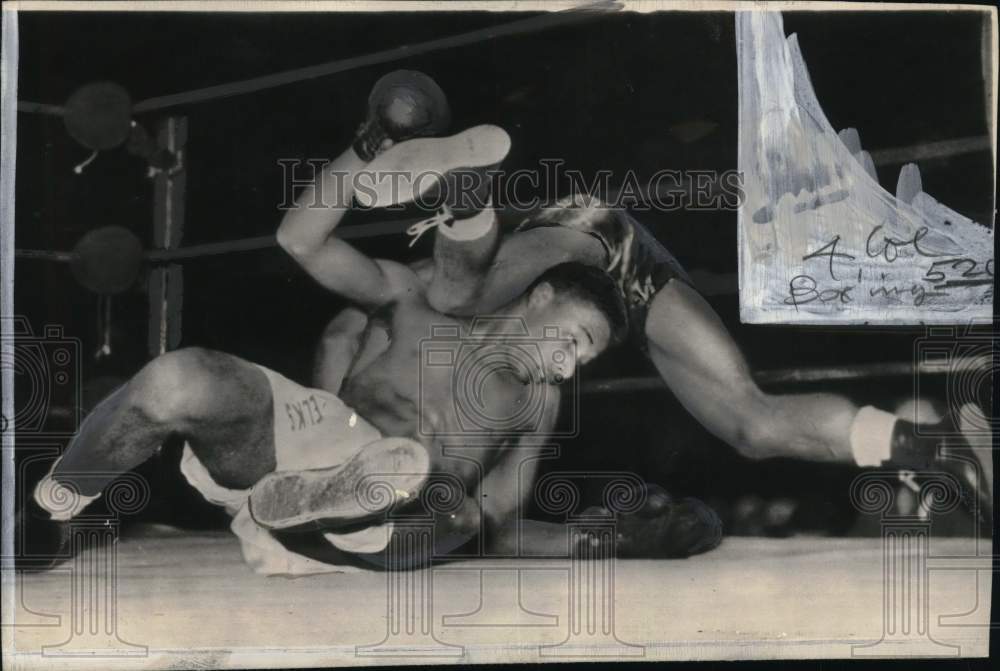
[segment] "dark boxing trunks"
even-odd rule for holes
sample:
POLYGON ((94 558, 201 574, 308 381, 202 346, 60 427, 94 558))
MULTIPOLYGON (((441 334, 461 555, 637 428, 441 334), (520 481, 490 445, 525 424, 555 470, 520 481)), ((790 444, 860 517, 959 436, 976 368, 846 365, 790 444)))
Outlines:
POLYGON ((516 230, 523 231, 541 227, 562 226, 588 234, 600 241, 607 253, 609 261, 606 269, 618 285, 629 311, 630 331, 642 351, 647 352, 645 325, 650 303, 655 295, 666 283, 675 278, 693 286, 691 279, 676 258, 638 221, 622 209, 607 209, 593 217, 579 216, 530 219, 523 222, 516 230))

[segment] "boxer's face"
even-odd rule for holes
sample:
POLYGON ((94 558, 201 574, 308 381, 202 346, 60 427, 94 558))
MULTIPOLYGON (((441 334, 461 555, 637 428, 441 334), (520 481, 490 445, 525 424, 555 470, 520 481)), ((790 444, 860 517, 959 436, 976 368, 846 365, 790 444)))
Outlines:
POLYGON ((605 314, 587 300, 574 297, 563 297, 552 294, 541 300, 529 301, 529 308, 525 316, 528 328, 538 345, 546 371, 546 378, 549 383, 558 383, 575 375, 576 367, 590 362, 606 349, 610 343, 611 329, 605 314), (549 337, 554 330, 556 337, 549 337))

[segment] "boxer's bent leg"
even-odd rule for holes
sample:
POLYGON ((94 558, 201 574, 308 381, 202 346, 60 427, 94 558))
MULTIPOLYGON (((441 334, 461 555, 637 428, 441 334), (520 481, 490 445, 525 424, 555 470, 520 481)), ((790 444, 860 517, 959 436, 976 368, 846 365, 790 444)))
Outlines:
POLYGON ((433 253, 433 274, 427 290, 429 304, 450 311, 451 306, 461 306, 475 302, 479 294, 483 280, 497 254, 500 233, 495 211, 490 207, 466 219, 455 218, 452 224, 442 224, 437 228, 433 253))
POLYGON ((466 315, 495 311, 520 296, 545 270, 566 262, 577 262, 604 268, 608 261, 606 251, 600 241, 591 235, 570 228, 553 226, 532 229, 504 236, 491 262, 484 263, 480 257, 482 244, 475 241, 447 241, 447 256, 438 252, 437 246, 443 238, 438 234, 435 251, 436 268, 433 280, 428 289, 428 299, 432 307, 447 314, 466 315), (456 296, 465 297, 460 301, 455 300, 456 296), (469 285, 475 287, 474 291, 468 290, 469 285), (447 270, 441 268, 447 262, 447 270))
POLYGON ((664 380, 689 412, 711 432, 734 447, 742 454, 751 458, 794 457, 811 460, 853 463, 850 441, 851 426, 859 408, 845 398, 831 393, 772 395, 762 392, 752 378, 748 363, 716 313, 698 293, 684 282, 672 280, 655 295, 649 310, 645 328, 651 358, 664 380))
POLYGON ((169 436, 178 435, 185 439, 216 481, 226 487, 247 488, 275 467, 271 389, 266 376, 254 365, 224 353, 195 348, 189 348, 161 355, 149 363, 127 383, 99 404, 84 421, 77 435, 52 471, 56 482, 69 481, 85 496, 95 495, 118 474, 128 471, 148 459, 169 436))

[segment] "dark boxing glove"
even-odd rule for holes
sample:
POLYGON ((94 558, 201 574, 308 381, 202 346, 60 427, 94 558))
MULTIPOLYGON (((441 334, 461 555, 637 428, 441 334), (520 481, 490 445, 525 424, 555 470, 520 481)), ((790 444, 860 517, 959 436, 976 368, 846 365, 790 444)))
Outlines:
MULTIPOLYGON (((596 517, 604 516, 614 520, 614 555, 620 558, 682 558, 709 551, 720 544, 722 537, 722 522, 713 510, 697 499, 686 498, 676 502, 658 485, 646 485, 644 505, 634 512, 613 514, 605 508, 589 508, 587 514, 596 517)), ((600 547, 610 537, 605 534, 582 533, 574 542, 574 555, 580 557, 601 558, 610 556, 609 549, 600 547)))
POLYGON ((367 117, 358 130, 353 146, 357 154, 366 161, 370 161, 381 152, 384 143, 387 139, 396 142, 419 136, 435 135, 445 130, 450 122, 450 109, 445 94, 433 79, 420 72, 408 70, 397 70, 384 76, 377 81, 369 97, 367 117))

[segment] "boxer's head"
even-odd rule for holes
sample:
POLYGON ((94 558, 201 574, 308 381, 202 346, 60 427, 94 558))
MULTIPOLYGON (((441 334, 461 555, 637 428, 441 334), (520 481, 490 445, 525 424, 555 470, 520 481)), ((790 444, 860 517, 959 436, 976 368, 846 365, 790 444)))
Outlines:
POLYGON ((565 263, 553 267, 546 271, 528 288, 520 301, 520 312, 533 338, 541 350, 543 363, 547 366, 546 377, 550 382, 569 378, 574 374, 576 366, 586 364, 610 347, 624 340, 628 329, 627 311, 618 287, 607 273, 595 267, 577 263, 565 263))

